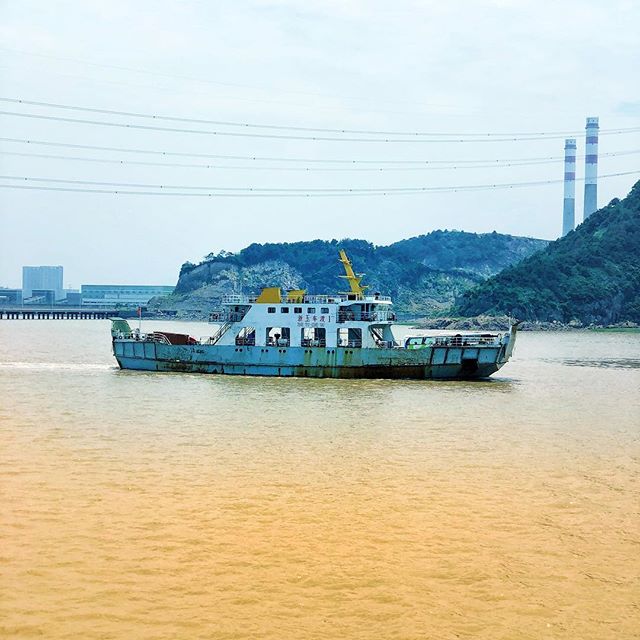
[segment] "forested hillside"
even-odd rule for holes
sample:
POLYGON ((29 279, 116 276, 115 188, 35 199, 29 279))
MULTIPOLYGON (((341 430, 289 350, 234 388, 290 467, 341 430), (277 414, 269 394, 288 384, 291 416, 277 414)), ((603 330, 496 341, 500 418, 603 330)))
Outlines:
POLYGON ((456 310, 459 315, 498 314, 508 313, 518 318, 530 320, 568 322, 576 320, 584 324, 610 324, 625 321, 640 322, 640 181, 624 200, 616 199, 592 215, 574 231, 552 243, 545 249, 509 268, 464 294, 456 310))
POLYGON ((461 294, 489 276, 545 247, 548 241, 517 237, 495 233, 477 234, 454 231, 436 231, 429 234, 401 241, 388 246, 376 246, 367 241, 354 239, 287 243, 253 244, 236 254, 224 252, 209 255, 199 264, 185 263, 182 267, 174 295, 155 303, 165 308, 205 311, 225 293, 235 292, 256 293, 264 286, 280 286, 284 288, 303 288, 312 293, 328 293, 344 289, 344 282, 337 277, 343 272, 338 261, 338 248, 346 249, 357 271, 366 274, 365 281, 372 290, 393 296, 399 313, 410 316, 431 315, 447 311, 461 294))

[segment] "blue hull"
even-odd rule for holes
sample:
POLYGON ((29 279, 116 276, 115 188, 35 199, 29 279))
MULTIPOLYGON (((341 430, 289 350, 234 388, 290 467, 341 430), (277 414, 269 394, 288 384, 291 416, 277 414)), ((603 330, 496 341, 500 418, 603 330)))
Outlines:
POLYGON ((328 378, 466 379, 486 378, 502 367, 509 357, 504 347, 435 347, 416 350, 398 349, 367 349, 283 347, 196 345, 176 345, 127 339, 117 339, 113 341, 114 354, 121 368, 134 370, 238 375, 328 378))

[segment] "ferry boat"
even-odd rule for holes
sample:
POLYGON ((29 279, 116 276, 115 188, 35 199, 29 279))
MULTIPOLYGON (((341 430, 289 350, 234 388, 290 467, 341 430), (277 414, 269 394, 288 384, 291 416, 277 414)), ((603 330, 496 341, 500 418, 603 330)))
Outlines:
POLYGON ((126 319, 112 319, 112 343, 114 356, 122 369, 153 371, 265 376, 288 376, 328 378, 474 379, 487 377, 500 369, 511 357, 516 342, 517 322, 506 333, 469 333, 411 334, 402 338, 393 329, 396 320, 391 299, 378 293, 370 294, 362 283, 363 274, 356 274, 346 253, 341 249, 340 259, 350 291, 333 295, 309 295, 303 290, 282 291, 279 287, 264 288, 258 296, 228 295, 224 297, 220 308, 212 312, 210 320, 218 325, 213 335, 198 340, 188 335, 159 331, 143 333, 138 329, 132 330, 126 319))

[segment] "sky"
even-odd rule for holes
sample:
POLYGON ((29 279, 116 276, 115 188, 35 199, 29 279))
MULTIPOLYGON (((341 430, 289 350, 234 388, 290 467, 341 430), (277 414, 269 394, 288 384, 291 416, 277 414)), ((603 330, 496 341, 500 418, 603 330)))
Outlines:
MULTIPOLYGON (((236 251, 252 243, 357 237, 382 245, 438 229, 504 233, 554 239, 561 231, 564 136, 578 137, 578 155, 583 154, 585 117, 600 116, 600 174, 636 172, 599 180, 599 205, 626 194, 640 175, 640 154, 603 155, 640 150, 640 132, 606 133, 640 126, 640 4, 635 0, 521 0, 389 1, 367 0, 244 1, 0 0, 0 98, 64 105, 74 109, 0 101, 1 118, 0 157, 0 177, 0 286, 20 286, 22 264, 63 264, 66 287, 92 283, 174 284, 181 264, 221 250, 236 251), (524 183, 537 185, 469 191, 430 191, 327 195, 325 190, 425 188, 524 183), (187 119, 183 121, 82 111, 86 108, 187 119), (10 188, 6 185, 83 189, 91 192, 10 188), (511 160, 550 157, 548 162, 512 166, 511 160), (474 134, 545 134, 524 136, 474 138, 474 134), (295 189, 266 195, 246 189, 295 189), (344 134, 344 129, 377 133, 344 134), (100 193, 129 190, 144 194, 100 193), (404 133, 434 133, 430 136, 408 136, 404 133), (226 197, 193 195, 213 192, 226 197)), ((581 223, 584 167, 577 159, 576 218, 581 223)))

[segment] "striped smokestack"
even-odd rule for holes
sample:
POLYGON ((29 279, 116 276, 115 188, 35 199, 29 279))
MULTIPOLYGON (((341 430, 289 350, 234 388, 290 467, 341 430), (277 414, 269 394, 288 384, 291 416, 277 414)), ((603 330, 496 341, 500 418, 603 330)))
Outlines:
POLYGON ((598 151, 598 139, 599 121, 598 117, 588 117, 586 123, 585 173, 584 206, 584 220, 597 210, 597 173, 598 151))
POLYGON ((564 236, 575 228, 575 184, 576 150, 576 139, 573 138, 565 140, 564 180, 563 223, 562 228, 562 236, 564 236))

